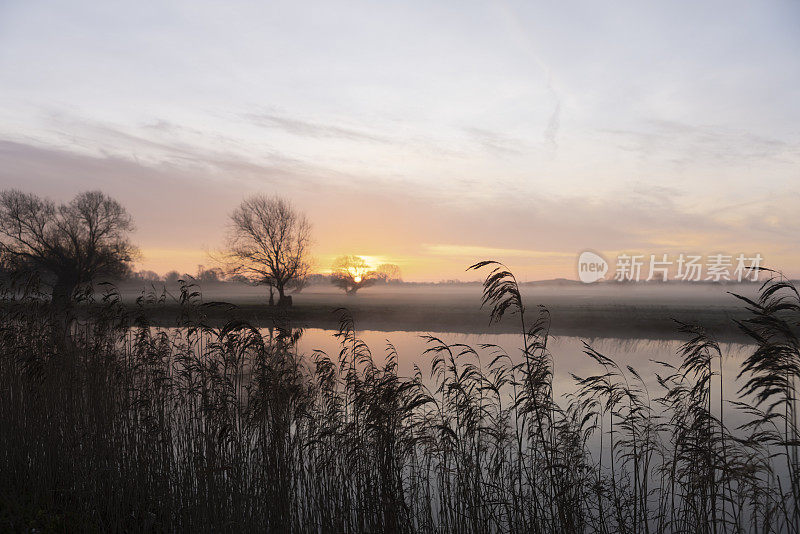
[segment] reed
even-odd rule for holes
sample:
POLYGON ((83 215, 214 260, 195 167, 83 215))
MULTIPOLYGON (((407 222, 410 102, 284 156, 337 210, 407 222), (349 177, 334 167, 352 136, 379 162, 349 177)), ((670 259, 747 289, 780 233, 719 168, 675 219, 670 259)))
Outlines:
POLYGON ((585 344, 583 350, 597 371, 587 376, 573 376, 574 389, 562 399, 553 395, 554 357, 550 350, 550 315, 543 306, 527 310, 513 274, 501 264, 481 261, 470 269, 488 270, 482 299, 493 321, 512 314, 519 322, 520 350, 510 353, 495 345, 466 346, 428 335, 424 357, 430 364, 430 375, 417 365, 411 377, 398 376, 398 351, 389 343, 380 357, 373 356, 346 310, 339 310, 338 353, 298 353, 299 332, 280 324, 264 331, 236 318, 218 329, 205 324, 206 311, 222 303, 202 303, 197 286, 184 282, 178 295, 152 291, 139 297, 137 311, 127 312, 112 285, 84 295, 94 303, 92 316, 72 323, 66 344, 56 329, 64 327, 32 285, 4 289, 0 335, 0 529, 13 531, 448 532, 708 532, 796 532, 800 530, 800 460, 796 390, 800 374, 800 297, 797 288, 777 274, 763 285, 757 300, 742 298, 751 316, 739 326, 754 340, 753 353, 741 364, 739 392, 723 390, 723 351, 699 325, 676 324, 687 340, 672 362, 660 362, 655 388, 635 370, 585 344), (172 299, 181 305, 175 328, 157 328, 147 322, 147 310, 172 299), (734 409, 745 416, 746 424, 731 429, 726 422, 734 409))

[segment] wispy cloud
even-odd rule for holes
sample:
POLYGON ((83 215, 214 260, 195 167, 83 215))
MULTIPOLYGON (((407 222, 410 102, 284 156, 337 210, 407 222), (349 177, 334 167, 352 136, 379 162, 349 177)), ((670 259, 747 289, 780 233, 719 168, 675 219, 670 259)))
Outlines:
POLYGON ((474 141, 478 143, 485 151, 495 155, 504 156, 521 154, 527 149, 526 144, 521 140, 517 139, 492 131, 476 127, 468 127, 463 129, 470 137, 474 141))
POLYGON ((328 124, 268 113, 255 113, 245 115, 244 118, 255 125, 268 128, 275 128, 297 136, 316 138, 337 138, 355 141, 379 143, 391 143, 392 139, 385 136, 339 125, 328 124))
POLYGON ((700 126, 658 119, 651 119, 641 122, 641 128, 633 129, 608 129, 603 132, 616 136, 618 148, 637 153, 646 158, 660 158, 680 164, 718 164, 734 165, 762 160, 796 162, 800 157, 800 143, 761 135, 745 130, 716 126, 700 126))
POLYGON ((544 132, 544 138, 551 150, 555 151, 557 148, 557 139, 560 127, 561 105, 561 101, 557 100, 553 111, 549 119, 544 132))

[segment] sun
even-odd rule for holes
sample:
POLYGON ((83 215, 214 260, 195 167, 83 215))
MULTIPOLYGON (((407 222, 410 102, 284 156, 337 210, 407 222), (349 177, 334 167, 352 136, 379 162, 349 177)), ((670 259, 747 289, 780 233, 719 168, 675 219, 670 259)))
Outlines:
POLYGON ((355 268, 352 267, 348 269, 354 283, 359 284, 367 273, 375 270, 380 263, 380 257, 357 255, 356 257, 363 261, 365 265, 355 268))

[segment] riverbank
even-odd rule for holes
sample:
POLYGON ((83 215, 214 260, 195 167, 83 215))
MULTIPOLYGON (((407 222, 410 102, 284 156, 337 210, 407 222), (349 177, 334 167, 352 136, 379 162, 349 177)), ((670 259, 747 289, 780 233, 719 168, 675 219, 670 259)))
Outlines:
MULTIPOLYGON (((208 325, 221 326, 232 319, 242 319, 262 328, 278 323, 294 327, 336 329, 341 314, 337 309, 346 308, 353 317, 357 329, 387 331, 417 331, 471 333, 506 333, 520 331, 519 318, 511 315, 498 324, 489 324, 489 312, 481 307, 480 287, 458 288, 384 289, 364 292, 353 297, 330 291, 307 291, 293 296, 294 304, 288 308, 269 307, 261 289, 249 288, 239 291, 210 287, 202 291, 200 312, 208 325)), ((671 339, 682 339, 674 320, 702 325, 721 341, 744 341, 745 337, 734 322, 748 317, 744 304, 726 291, 751 294, 755 286, 676 288, 590 288, 570 287, 525 288, 523 294, 526 307, 526 323, 531 324, 539 312, 539 305, 545 305, 551 316, 551 334, 559 336, 671 339)), ((174 326, 180 317, 181 310, 172 291, 161 304, 136 306, 134 292, 124 291, 122 299, 130 313, 142 313, 155 326, 174 326)))

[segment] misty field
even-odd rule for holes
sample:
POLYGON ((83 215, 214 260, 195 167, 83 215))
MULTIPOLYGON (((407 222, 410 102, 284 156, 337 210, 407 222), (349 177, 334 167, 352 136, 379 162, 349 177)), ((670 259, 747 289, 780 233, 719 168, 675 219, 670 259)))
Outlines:
MULTIPOLYGON (((572 377, 566 395, 554 393, 552 335, 565 311, 589 305, 565 289, 549 308, 535 305, 549 297, 520 290, 511 274, 498 268, 474 291, 432 297, 395 295, 406 324, 449 313, 441 323, 473 325, 472 312, 488 330, 518 333, 517 348, 451 343, 430 335, 411 373, 398 373, 398 354, 392 345, 369 347, 360 340, 361 320, 385 305, 388 296, 344 300, 354 309, 331 311, 332 297, 310 295, 308 307, 336 320, 336 352, 300 351, 302 334, 291 316, 257 316, 257 302, 241 297, 237 308, 184 282, 168 304, 158 292, 144 293, 136 303, 130 292, 100 286, 65 334, 62 319, 35 293, 6 292, 0 338, 0 528, 19 531, 516 532, 796 532, 800 523, 800 488, 795 384, 800 374, 800 297, 794 285, 776 277, 740 300, 715 287, 709 290, 721 310, 712 310, 702 295, 660 303, 645 291, 627 299, 662 314, 703 312, 716 321, 728 320, 750 343, 733 378, 718 341, 699 324, 669 322, 682 345, 669 361, 647 362, 656 375, 654 380, 585 344, 582 349, 592 372, 572 377)), ((611 313, 601 305, 565 330, 600 321, 636 321, 623 310, 611 313)), ((299 298, 293 311, 304 317, 299 298)))
MULTIPOLYGON (((204 314, 208 323, 219 328, 234 316, 257 326, 268 327, 281 320, 288 320, 294 328, 319 328, 334 330, 338 328, 337 308, 347 308, 360 330, 475 333, 515 333, 519 331, 518 321, 510 316, 491 323, 487 312, 479 306, 482 290, 481 284, 402 284, 368 288, 352 298, 330 285, 313 285, 294 295, 294 304, 290 309, 266 306, 268 292, 265 287, 230 283, 198 283, 201 300, 206 303, 219 302, 234 304, 235 308, 223 306, 207 307, 204 314)), ((574 282, 542 282, 519 286, 525 302, 546 305, 552 317, 551 334, 559 336, 676 339, 681 338, 674 326, 674 318, 701 324, 720 341, 744 341, 748 339, 732 320, 746 318, 746 311, 732 293, 754 298, 758 293, 759 283, 698 284, 584 284, 574 282)), ((180 313, 180 285, 157 283, 122 284, 117 289, 130 312, 145 313, 152 324, 166 327, 175 325, 180 313), (143 310, 136 307, 137 298, 152 304, 143 310)))

